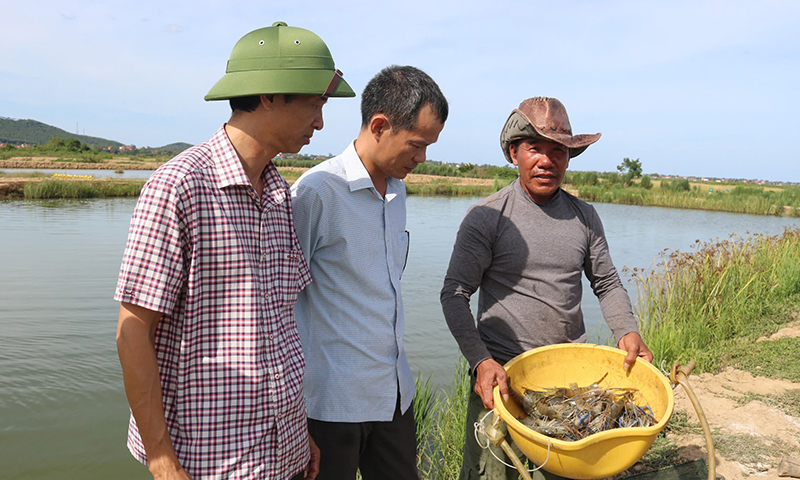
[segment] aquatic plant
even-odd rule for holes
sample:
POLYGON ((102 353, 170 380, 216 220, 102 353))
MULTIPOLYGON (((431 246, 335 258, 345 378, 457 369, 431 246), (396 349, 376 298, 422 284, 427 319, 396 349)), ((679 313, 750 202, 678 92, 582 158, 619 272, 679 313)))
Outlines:
POLYGON ((133 197, 138 196, 145 181, 144 179, 128 180, 120 182, 110 179, 94 181, 45 179, 40 182, 29 182, 24 185, 23 193, 25 198, 34 199, 77 198, 124 197, 133 197))
POLYGON ((452 382, 448 389, 436 395, 431 394, 429 388, 430 379, 426 382, 418 381, 415 399, 415 417, 418 408, 427 412, 417 424, 418 444, 418 470, 422 479, 430 480, 458 478, 463 456, 462 449, 464 441, 467 400, 470 389, 469 369, 466 361, 462 356, 456 367, 452 382))
POLYGON ((699 371, 713 371, 725 361, 725 351, 738 344, 754 342, 759 336, 774 332, 783 320, 776 317, 787 305, 800 299, 800 229, 788 229, 780 236, 753 235, 743 238, 732 236, 728 239, 706 243, 696 242, 691 252, 665 250, 662 254, 662 261, 652 270, 633 269, 633 277, 639 293, 639 300, 635 308, 644 340, 655 355, 654 363, 670 365, 676 361, 684 363, 691 359, 697 360, 699 371))

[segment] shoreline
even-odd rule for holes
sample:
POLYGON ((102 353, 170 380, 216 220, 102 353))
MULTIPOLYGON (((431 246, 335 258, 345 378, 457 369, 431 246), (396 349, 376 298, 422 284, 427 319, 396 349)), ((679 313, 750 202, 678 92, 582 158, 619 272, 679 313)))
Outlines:
MULTIPOLYGON (((14 157, 9 159, 0 159, 0 172, 5 169, 23 169, 42 170, 29 175, 22 173, 0 176, 0 199, 44 198, 74 198, 128 196, 136 196, 144 181, 137 178, 83 178, 79 175, 56 178, 47 170, 156 170, 164 161, 149 162, 125 157, 100 162, 70 161, 59 161, 59 157, 14 157), (26 185, 48 181, 46 197, 36 192, 44 188, 37 185, 29 186, 26 193, 26 185), (91 187, 76 182, 94 182, 91 187)), ((660 191, 651 195, 640 188, 616 190, 616 186, 598 192, 597 188, 565 183, 561 189, 587 202, 633 205, 789 217, 800 217, 800 206, 796 206, 796 192, 793 200, 775 199, 765 200, 754 194, 734 195, 727 193, 698 196, 690 191, 684 192, 660 191)), ((493 178, 458 177, 410 173, 405 180, 407 195, 438 196, 446 197, 463 196, 485 197, 503 188, 512 181, 493 178)), ((309 168, 301 167, 279 166, 278 171, 291 184, 309 168)), ((707 184, 697 183, 693 187, 708 188, 707 184)), ((774 187, 765 189, 772 193, 779 189, 774 187)), ((744 184, 746 189, 754 187, 744 184)))
MULTIPOLYGON (((443 196, 469 196, 484 197, 496 191, 496 186, 493 180, 468 178, 458 179, 463 181, 458 181, 453 177, 440 177, 431 175, 409 174, 405 181, 408 195, 443 196)), ((31 177, 23 176, 0 176, 0 200, 34 198, 25 194, 26 185, 46 182, 66 187, 72 184, 91 184, 96 186, 107 185, 112 183, 117 186, 141 187, 147 179, 137 178, 92 177, 79 175, 65 176, 55 176, 51 174, 46 174, 42 176, 31 177)), ((278 167, 279 172, 287 181, 290 185, 303 173, 295 170, 305 170, 292 167, 278 167)), ((66 196, 62 198, 73 198, 66 196)))
POLYGON ((146 162, 135 160, 116 160, 101 162, 71 161, 60 160, 60 157, 14 157, 6 160, 0 159, 0 170, 7 169, 31 169, 52 170, 56 169, 95 170, 115 170, 119 169, 128 170, 154 170, 164 163, 160 161, 146 162))
MULTIPOLYGON (((141 186, 145 180, 137 178, 84 178, 77 175, 69 177, 55 177, 46 171, 52 170, 155 170, 165 162, 122 161, 118 160, 102 162, 62 162, 56 157, 34 157, 23 159, 15 158, 0 161, 0 172, 4 169, 27 169, 42 170, 41 175, 30 175, 16 174, 12 176, 0 176, 0 199, 15 199, 28 198, 25 193, 25 185, 32 183, 39 183, 43 181, 58 182, 65 184, 76 182, 90 182, 96 185, 108 184, 110 181, 117 185, 141 186)), ((497 180, 465 177, 449 177, 412 173, 405 179, 408 195, 461 196, 487 196, 506 184, 499 184, 497 180)), ((309 168, 297 167, 277 167, 280 174, 291 184, 309 168)))

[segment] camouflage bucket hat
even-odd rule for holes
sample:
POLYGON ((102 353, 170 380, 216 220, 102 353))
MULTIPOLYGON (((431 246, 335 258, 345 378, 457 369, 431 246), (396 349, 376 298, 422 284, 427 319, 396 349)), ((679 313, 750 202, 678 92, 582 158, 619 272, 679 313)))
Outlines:
POLYGON ((545 97, 533 97, 522 102, 517 109, 513 110, 506 122, 501 132, 500 141, 505 158, 511 163, 513 162, 510 156, 509 147, 514 141, 526 138, 543 139, 553 141, 570 148, 570 158, 578 156, 601 137, 601 133, 573 135, 567 112, 564 106, 558 99, 545 97))
POLYGON ((265 94, 299 94, 322 95, 330 97, 352 97, 356 94, 342 77, 342 73, 336 69, 331 53, 322 39, 312 32, 298 27, 290 27, 284 22, 275 22, 271 27, 263 28, 248 33, 235 44, 227 65, 226 74, 210 89, 204 100, 221 100, 245 96, 265 94))

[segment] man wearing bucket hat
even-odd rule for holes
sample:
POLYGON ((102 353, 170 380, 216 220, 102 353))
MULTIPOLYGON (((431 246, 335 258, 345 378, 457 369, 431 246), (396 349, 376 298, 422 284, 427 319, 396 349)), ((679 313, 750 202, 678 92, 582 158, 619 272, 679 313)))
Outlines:
POLYGON ((292 186, 296 230, 314 280, 299 296, 296 309, 299 330, 307 361, 305 385, 310 432, 321 449, 320 480, 355 480, 358 470, 365 480, 390 479, 417 479, 414 411, 412 405, 415 386, 404 348, 404 314, 401 290, 401 279, 409 246, 409 236, 406 227, 406 194, 403 178, 426 159, 426 148, 437 141, 448 115, 448 103, 434 80, 415 66, 391 66, 383 69, 365 86, 361 104, 362 124, 358 136, 341 154, 305 172, 292 186))
MULTIPOLYGON (((611 260, 601 221, 594 208, 560 188, 570 159, 579 155, 600 138, 601 134, 573 135, 565 106, 555 98, 536 97, 525 100, 509 116, 501 132, 500 142, 505 158, 519 168, 519 179, 470 208, 460 226, 441 294, 441 300, 446 321, 471 369, 474 390, 470 394, 461 478, 517 479, 517 471, 498 462, 476 442, 472 427, 493 407, 492 390, 497 384, 505 398, 508 394, 507 376, 502 364, 525 351, 550 344, 587 341, 581 308, 582 273, 588 278, 619 348, 628 351, 623 367, 627 368, 639 357, 651 362, 653 355, 641 339, 628 295, 611 260), (469 298, 480 287, 476 325, 470 309, 469 298)), ((501 458, 506 458, 498 447, 495 452, 501 458)))
POLYGON ((303 389, 304 360, 293 311, 298 292, 310 281, 309 270, 293 228, 290 189, 271 161, 279 152, 296 153, 323 127, 322 108, 329 97, 351 97, 355 94, 336 69, 326 44, 312 32, 280 22, 244 35, 232 50, 225 75, 209 92, 205 100, 230 100, 231 119, 208 141, 184 151, 154 172, 143 188, 133 215, 115 296, 121 303, 117 332, 117 346, 131 412, 128 446, 135 459, 147 464, 155 479, 216 478, 315 478, 319 467, 319 452, 308 434, 303 389))

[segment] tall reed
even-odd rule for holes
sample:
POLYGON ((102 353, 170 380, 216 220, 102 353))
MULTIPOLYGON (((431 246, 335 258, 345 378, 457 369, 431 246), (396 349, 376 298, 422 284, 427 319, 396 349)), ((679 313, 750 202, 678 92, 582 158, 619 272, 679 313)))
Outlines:
POLYGON ((422 415, 423 421, 417 423, 418 447, 418 470, 422 480, 450 480, 458 477, 463 457, 462 450, 464 441, 467 400, 470 387, 469 372, 467 363, 462 356, 459 361, 451 384, 447 390, 434 395, 430 392, 430 379, 426 382, 418 381, 415 402, 415 417, 418 408, 423 409, 428 413, 422 415))
POLYGON ((800 229, 788 229, 780 236, 752 235, 746 238, 732 237, 726 240, 706 243, 696 242, 692 252, 666 251, 662 254, 663 261, 650 271, 634 269, 633 274, 639 294, 639 300, 635 309, 640 321, 640 328, 645 341, 654 354, 656 364, 696 360, 701 371, 714 371, 724 359, 726 346, 754 341, 759 336, 775 331, 781 321, 776 314, 800 299, 800 229))

